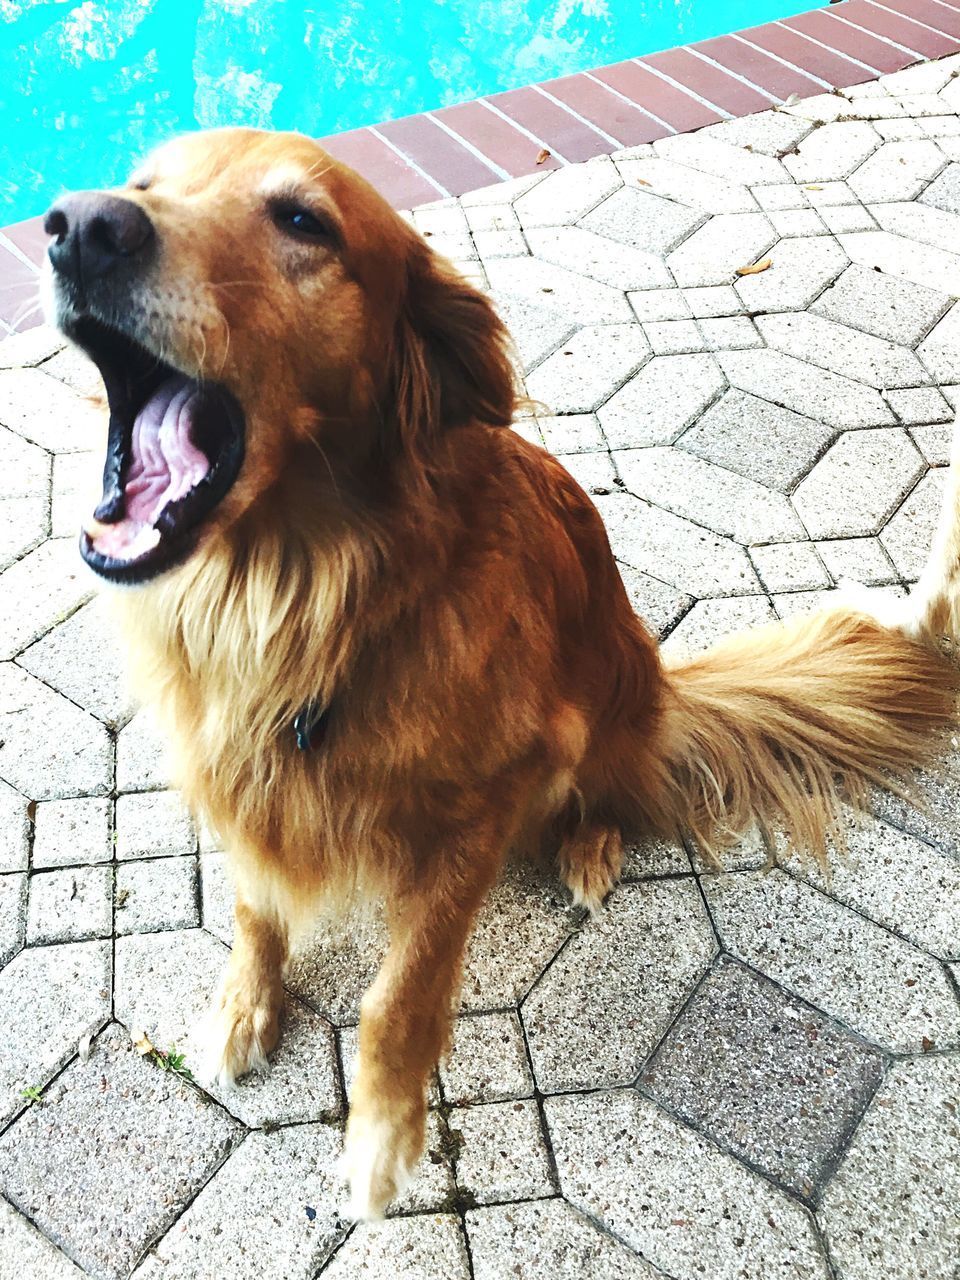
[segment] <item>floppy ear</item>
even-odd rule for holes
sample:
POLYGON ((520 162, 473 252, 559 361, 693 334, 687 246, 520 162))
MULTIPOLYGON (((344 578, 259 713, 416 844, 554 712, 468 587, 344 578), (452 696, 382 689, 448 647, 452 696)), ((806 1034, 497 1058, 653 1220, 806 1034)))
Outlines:
POLYGON ((511 424, 516 403, 515 374, 509 355, 510 339, 506 329, 487 297, 417 238, 410 248, 405 298, 390 357, 390 379, 401 446, 414 452, 445 430, 471 422, 498 427, 511 424))

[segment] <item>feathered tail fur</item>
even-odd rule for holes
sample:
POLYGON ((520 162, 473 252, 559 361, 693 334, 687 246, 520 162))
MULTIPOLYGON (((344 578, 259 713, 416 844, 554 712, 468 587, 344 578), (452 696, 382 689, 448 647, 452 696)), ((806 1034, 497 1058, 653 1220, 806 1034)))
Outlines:
POLYGON ((956 722, 960 671, 939 652, 859 612, 839 609, 739 634, 692 660, 666 665, 661 747, 667 772, 660 804, 676 832, 685 831, 710 858, 756 824, 769 842, 773 830, 786 831, 794 845, 823 858, 830 843, 843 845, 843 801, 865 809, 871 786, 906 780, 917 767, 930 762, 942 745, 942 732, 956 722))

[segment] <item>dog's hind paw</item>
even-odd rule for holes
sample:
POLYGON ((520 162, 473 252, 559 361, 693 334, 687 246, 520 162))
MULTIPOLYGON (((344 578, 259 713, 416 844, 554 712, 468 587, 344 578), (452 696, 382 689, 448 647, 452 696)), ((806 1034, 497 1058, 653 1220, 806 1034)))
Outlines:
POLYGON ((343 1151, 338 1163, 338 1171, 348 1188, 348 1195, 340 1210, 342 1218, 355 1221, 374 1220, 382 1218, 387 1206, 405 1190, 411 1179, 422 1145, 419 1127, 400 1120, 368 1117, 352 1111, 348 1120, 343 1151))
POLYGON ((559 855, 560 876, 570 891, 575 906, 584 907, 594 914, 599 912, 605 898, 614 887, 620 875, 623 857, 623 845, 620 831, 611 827, 602 827, 586 822, 563 841, 559 855))

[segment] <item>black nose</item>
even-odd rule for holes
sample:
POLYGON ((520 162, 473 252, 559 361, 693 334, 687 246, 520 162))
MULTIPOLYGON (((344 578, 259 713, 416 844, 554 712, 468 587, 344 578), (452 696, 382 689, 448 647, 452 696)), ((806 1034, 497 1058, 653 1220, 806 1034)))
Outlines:
POLYGON ((137 204, 123 198, 99 192, 80 192, 65 196, 45 215, 44 230, 54 239, 49 248, 50 261, 57 272, 78 282, 91 280, 111 272, 118 264, 146 258, 155 238, 154 227, 146 213, 137 204))

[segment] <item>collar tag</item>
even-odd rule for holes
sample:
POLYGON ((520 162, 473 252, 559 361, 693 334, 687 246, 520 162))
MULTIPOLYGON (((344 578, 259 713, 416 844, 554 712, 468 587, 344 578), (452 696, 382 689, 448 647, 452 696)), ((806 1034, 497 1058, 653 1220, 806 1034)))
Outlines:
POLYGON ((320 745, 325 736, 329 720, 329 708, 324 706, 317 700, 312 700, 304 705, 293 720, 292 726, 296 739, 297 748, 301 751, 307 751, 320 745))

